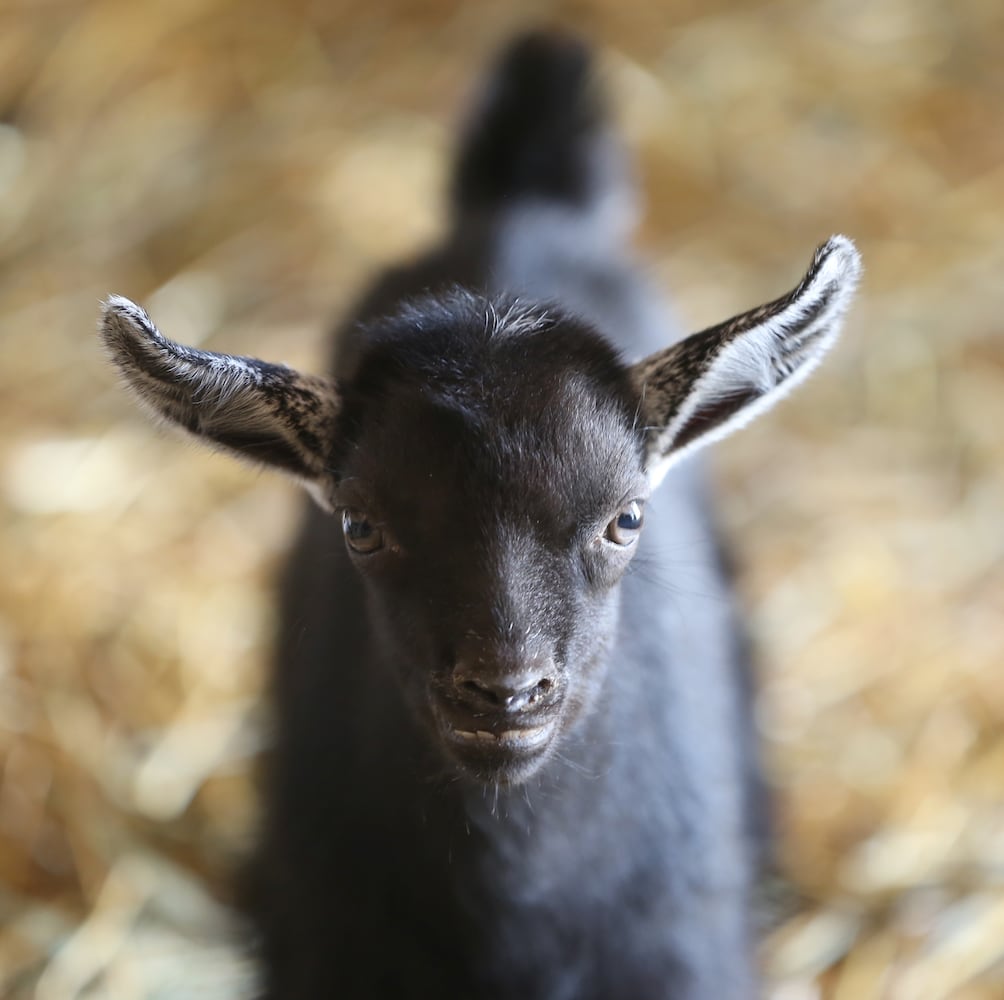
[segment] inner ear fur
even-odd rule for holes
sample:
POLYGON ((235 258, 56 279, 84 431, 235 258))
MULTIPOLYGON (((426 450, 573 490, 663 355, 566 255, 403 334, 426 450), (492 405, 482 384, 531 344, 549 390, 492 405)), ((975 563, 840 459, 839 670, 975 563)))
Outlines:
POLYGON ((815 251, 810 267, 798 285, 786 295, 691 336, 633 366, 631 373, 641 399, 640 413, 647 434, 647 465, 650 477, 657 482, 672 464, 694 450, 727 435, 776 403, 816 367, 837 338, 860 275, 860 256, 850 239, 835 235, 815 251))

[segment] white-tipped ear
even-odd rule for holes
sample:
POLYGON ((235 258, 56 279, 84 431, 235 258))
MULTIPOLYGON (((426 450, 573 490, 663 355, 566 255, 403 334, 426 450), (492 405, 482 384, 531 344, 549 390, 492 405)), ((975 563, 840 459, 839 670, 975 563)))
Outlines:
POLYGON ((209 444, 244 459, 280 469, 304 482, 322 505, 327 505, 323 483, 327 477, 327 459, 341 398, 333 379, 302 375, 291 369, 250 358, 213 353, 175 344, 160 333, 142 308, 124 297, 110 296, 104 304, 99 330, 110 357, 137 398, 153 415, 209 444))
POLYGON ((683 340, 669 348, 640 361, 631 371, 641 397, 641 415, 648 437, 647 469, 653 484, 658 483, 670 466, 685 455, 732 432, 775 404, 814 369, 837 338, 861 272, 860 256, 850 239, 836 235, 816 250, 811 266, 798 286, 785 296, 683 340))

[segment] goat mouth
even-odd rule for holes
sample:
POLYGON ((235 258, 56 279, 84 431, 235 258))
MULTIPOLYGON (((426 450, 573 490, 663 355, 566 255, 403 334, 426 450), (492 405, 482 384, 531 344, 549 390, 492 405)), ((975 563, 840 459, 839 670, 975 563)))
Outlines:
POLYGON ((480 745, 492 749, 496 748, 517 753, 532 753, 541 749, 549 742, 557 723, 553 721, 540 725, 516 728, 498 729, 464 729, 447 723, 444 734, 453 742, 465 746, 480 745))
POLYGON ((543 758, 559 729, 560 713, 553 711, 520 716, 499 714, 483 715, 469 712, 456 705, 441 702, 433 707, 438 729, 445 748, 454 760, 480 775, 508 771, 514 764, 517 768, 543 758))

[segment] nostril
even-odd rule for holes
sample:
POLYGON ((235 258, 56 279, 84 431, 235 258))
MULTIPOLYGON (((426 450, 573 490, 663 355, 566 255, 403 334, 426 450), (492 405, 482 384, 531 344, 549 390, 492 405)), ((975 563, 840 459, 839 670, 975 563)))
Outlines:
POLYGON ((502 700, 497 692, 487 685, 474 680, 467 680, 461 683, 460 688, 468 695, 470 700, 478 701, 482 701, 495 705, 500 704, 502 700))
POLYGON ((528 683, 522 679, 493 681, 467 678, 455 680, 455 689, 462 699, 470 705, 486 709, 502 709, 509 712, 516 712, 533 707, 553 690, 555 683, 552 678, 546 677, 532 680, 528 683))
POLYGON ((512 711, 516 711, 533 706, 553 688, 553 680, 547 676, 519 686, 506 688, 502 701, 506 708, 512 711))

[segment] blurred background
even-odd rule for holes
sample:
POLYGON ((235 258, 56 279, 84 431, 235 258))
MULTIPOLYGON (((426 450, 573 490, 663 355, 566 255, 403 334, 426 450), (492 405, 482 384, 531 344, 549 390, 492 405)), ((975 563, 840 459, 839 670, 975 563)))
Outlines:
POLYGON ((244 847, 254 820, 253 762, 266 738, 258 699, 273 622, 270 589, 299 510, 296 488, 188 446, 146 425, 101 358, 93 331, 100 298, 113 291, 141 300, 173 339, 320 369, 329 326, 377 267, 436 238, 455 123, 487 58, 520 26, 569 25, 594 40, 648 203, 638 243, 682 322, 694 330, 787 290, 804 270, 813 247, 834 231, 855 237, 868 269, 842 343, 807 389, 717 451, 723 517, 735 542, 763 675, 757 713, 778 798, 784 904, 762 950, 772 1000, 990 998, 1004 995, 1004 8, 999 0, 870 0, 482 2, 301 0, 4 0, 0 14, 0 996, 39 999, 239 997, 249 978, 228 914, 227 868, 244 847))

